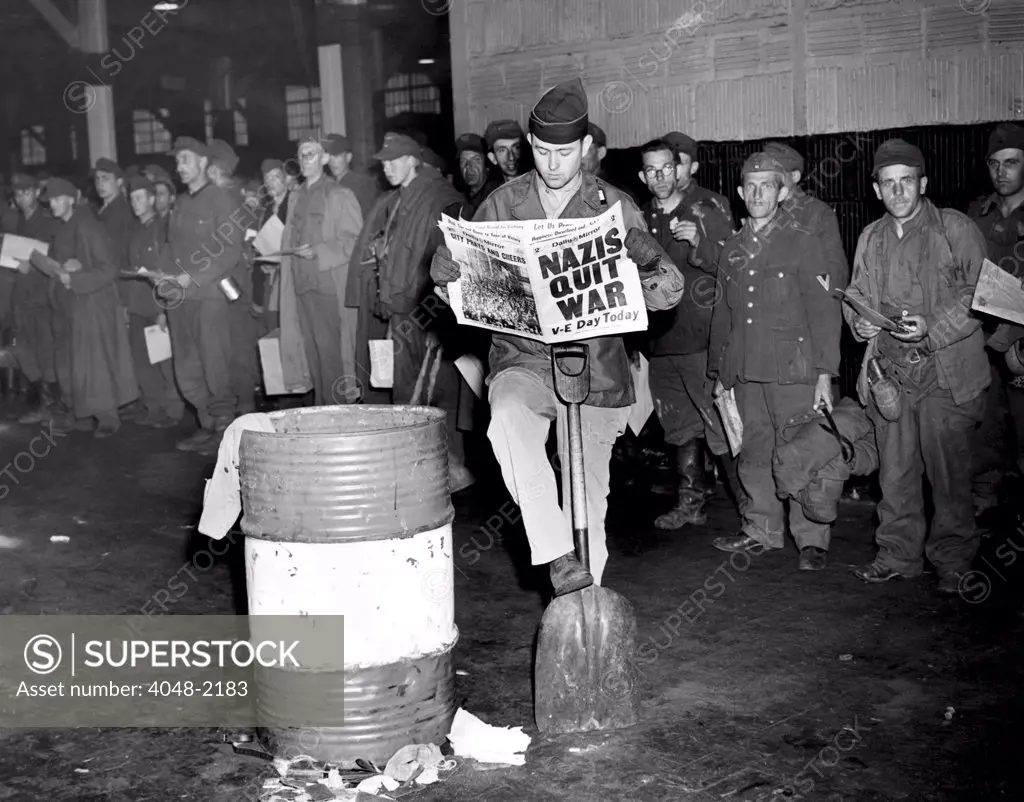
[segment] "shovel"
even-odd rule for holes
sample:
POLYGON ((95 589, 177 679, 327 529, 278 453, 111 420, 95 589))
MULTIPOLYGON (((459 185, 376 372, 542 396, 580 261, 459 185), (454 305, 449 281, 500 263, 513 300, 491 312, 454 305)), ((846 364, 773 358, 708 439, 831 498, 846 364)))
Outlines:
MULTIPOLYGON (((608 589, 594 585, 553 599, 541 619, 535 666, 535 720, 540 732, 553 734, 619 729, 637 724, 639 714, 639 686, 635 662, 636 621, 632 605, 622 596, 608 589)), ((590 393, 589 350, 586 344, 572 344, 552 347, 553 376, 556 396, 568 406, 568 422, 571 502, 574 541, 578 560, 590 571, 588 525, 580 407, 590 393)))

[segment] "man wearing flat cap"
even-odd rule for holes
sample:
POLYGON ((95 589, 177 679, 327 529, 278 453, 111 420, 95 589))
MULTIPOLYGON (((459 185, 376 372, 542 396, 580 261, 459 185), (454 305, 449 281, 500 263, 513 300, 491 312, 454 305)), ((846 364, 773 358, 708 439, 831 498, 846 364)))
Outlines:
POLYGON ((592 145, 585 155, 582 169, 588 174, 605 179, 602 169, 602 163, 607 153, 607 134, 602 129, 591 121, 588 125, 588 133, 592 140, 592 145))
POLYGON ((795 224, 808 229, 821 241, 823 254, 827 264, 827 271, 831 278, 831 287, 839 289, 845 288, 849 281, 849 269, 836 214, 829 205, 805 192, 800 185, 805 167, 804 157, 791 147, 778 141, 767 143, 764 150, 778 159, 786 169, 785 178, 787 197, 782 204, 783 213, 792 217, 795 224))
MULTIPOLYGON (((1024 327, 993 319, 985 320, 987 330, 995 332, 989 338, 992 383, 987 392, 985 420, 976 437, 976 468, 974 488, 976 506, 982 511, 997 504, 1003 478, 1008 469, 1024 470, 1024 344, 1024 327), (1008 417, 1013 430, 1005 432, 1002 424, 1008 417)), ((1024 280, 1024 128, 1014 123, 1002 123, 991 133, 986 154, 988 170, 994 192, 974 202, 967 212, 985 237, 989 259, 1019 279, 1024 280)))
POLYGON ((486 141, 477 134, 467 133, 460 135, 456 141, 456 152, 459 163, 459 169, 467 200, 462 213, 466 219, 471 219, 479 207, 488 196, 504 182, 491 171, 487 157, 488 149, 486 141))
MULTIPOLYGON (((60 392, 56 374, 54 343, 54 314, 49 295, 51 279, 33 267, 26 260, 14 278, 12 301, 16 343, 14 349, 21 369, 29 384, 29 411, 18 420, 24 424, 38 423, 48 419, 53 412, 60 392)), ((47 243, 52 247, 60 226, 47 208, 40 204, 40 187, 35 177, 23 173, 15 173, 12 179, 12 187, 18 219, 13 233, 47 243)))
MULTIPOLYGON (((552 423, 556 423, 559 453, 566 466, 566 409, 554 395, 550 345, 519 337, 494 333, 490 355, 489 398, 492 413, 488 435, 509 492, 521 508, 534 565, 547 564, 555 595, 563 595, 601 581, 608 554, 604 536, 612 447, 625 428, 634 395, 629 361, 622 337, 613 336, 588 339, 591 393, 582 408, 590 548, 590 573, 574 556, 567 470, 562 473, 564 505, 560 505, 554 474, 545 450, 552 423)), ((649 234, 638 207, 619 190, 582 170, 583 156, 592 145, 588 129, 587 95, 579 77, 548 90, 531 111, 529 126, 535 169, 505 184, 489 196, 476 213, 475 221, 568 219, 596 217, 620 202, 628 234, 626 243, 640 241, 650 250, 642 255, 630 244, 627 255, 640 267, 641 282, 649 309, 667 309, 678 303, 685 287, 680 274, 649 234)), ((459 278, 459 269, 447 248, 440 247, 430 274, 442 286, 459 278)))
POLYGON ((491 122, 487 127, 484 136, 488 150, 487 157, 491 163, 497 167, 505 183, 517 177, 521 171, 522 150, 524 142, 524 133, 520 125, 517 121, 509 119, 503 119, 491 122))
POLYGON ((897 138, 881 143, 874 156, 874 189, 888 213, 865 228, 858 241, 849 293, 866 306, 900 323, 896 331, 885 330, 856 312, 852 306, 843 308, 845 318, 857 340, 868 343, 858 383, 859 395, 875 425, 882 498, 878 506, 877 557, 854 573, 869 584, 922 575, 925 555, 939 572, 939 593, 957 594, 961 577, 969 570, 979 543, 972 500, 972 438, 984 412, 985 392, 991 380, 980 320, 970 309, 976 282, 986 254, 985 239, 967 215, 951 209, 938 209, 924 197, 927 184, 923 154, 917 147, 897 138), (900 389, 899 404, 880 409, 869 392, 868 364, 872 359, 900 389), (923 482, 928 477, 934 509, 930 530, 925 515, 923 482))
POLYGON ((139 394, 120 300, 117 289, 119 264, 111 239, 90 208, 76 206, 77 188, 63 178, 52 178, 47 183, 44 197, 60 225, 49 258, 40 261, 60 283, 53 288, 59 330, 55 338, 56 368, 65 410, 53 418, 53 429, 65 432, 90 426, 89 418, 95 419, 94 437, 103 438, 116 434, 120 426, 119 408, 136 400, 139 394))
POLYGON ((155 210, 157 215, 162 219, 167 219, 173 206, 176 194, 176 187, 170 174, 162 166, 154 164, 145 165, 144 173, 154 184, 156 195, 155 210))
POLYGON ((760 152, 748 158, 741 169, 742 183, 738 189, 749 215, 740 232, 727 239, 718 263, 725 296, 713 308, 707 373, 716 379, 715 395, 732 388, 744 428, 737 473, 744 492, 741 502, 742 531, 736 536, 715 538, 714 546, 722 551, 759 553, 763 550, 784 548, 786 521, 799 551, 799 570, 823 570, 830 542, 830 526, 812 521, 795 499, 784 502, 777 496, 772 464, 785 424, 793 417, 832 406, 831 384, 839 369, 842 320, 838 301, 832 296, 819 239, 803 228, 794 226, 779 206, 787 196, 784 165, 770 153, 760 152))
MULTIPOLYGON (((253 297, 254 309, 260 318, 260 334, 264 336, 279 327, 280 277, 280 256, 262 260, 258 251, 254 257, 253 278, 253 297)), ((284 163, 277 159, 264 159, 260 166, 263 179, 262 204, 261 216, 254 228, 259 232, 272 218, 276 216, 283 227, 287 221, 288 206, 293 194, 288 189, 284 163)))
POLYGON ((705 472, 705 444, 721 462, 734 496, 739 493, 735 459, 731 457, 712 394, 713 383, 707 377, 707 356, 713 307, 721 291, 716 279, 720 254, 725 241, 733 234, 733 221, 725 198, 699 186, 695 178, 698 167, 696 142, 680 132, 673 145, 663 139, 653 140, 642 147, 640 176, 653 198, 643 209, 648 228, 682 273, 689 288, 676 308, 650 316, 650 385, 655 407, 668 446, 674 453, 679 482, 676 505, 654 521, 657 528, 669 530, 706 523, 706 501, 714 487, 705 472))
POLYGON ((163 272, 168 277, 156 283, 157 294, 167 312, 172 342, 172 357, 178 386, 186 401, 195 408, 201 426, 196 432, 175 444, 178 450, 214 454, 221 435, 236 415, 238 400, 231 370, 233 337, 230 303, 220 285, 222 280, 236 273, 242 254, 242 238, 231 215, 236 214, 237 204, 226 191, 209 180, 208 169, 212 154, 208 145, 191 137, 177 137, 173 149, 179 178, 187 190, 178 196, 168 224, 168 248, 163 272))
POLYGON ((289 197, 285 230, 283 234, 280 285, 281 350, 283 362, 289 362, 298 375, 308 374, 316 405, 342 404, 357 400, 346 394, 350 377, 354 376, 354 347, 349 341, 353 326, 344 324, 350 314, 344 306, 344 292, 354 247, 363 222, 359 201, 353 191, 341 185, 325 173, 329 158, 319 138, 311 135, 300 140, 296 154, 305 183, 289 197))
MULTIPOLYGON (((159 303, 147 279, 138 277, 132 278, 124 276, 126 303, 129 320, 129 339, 135 372, 145 413, 138 424, 154 428, 169 428, 177 425, 184 416, 184 401, 177 389, 171 359, 154 364, 150 362, 145 333, 146 328, 155 325, 166 331, 168 327, 166 313, 159 303)), ((163 266, 167 244, 167 220, 156 215, 156 187, 148 177, 141 175, 128 180, 128 197, 137 222, 129 242, 129 264, 131 270, 143 269, 151 273, 158 273, 163 266)))
POLYGON ((340 185, 352 191, 357 197, 364 220, 368 216, 381 193, 381 188, 376 176, 362 170, 355 169, 352 165, 353 153, 347 136, 332 132, 324 138, 324 147, 329 159, 328 164, 331 174, 340 185))
POLYGON ((431 257, 443 239, 438 223, 443 213, 458 218, 465 200, 436 169, 422 162, 423 147, 409 136, 389 131, 385 136, 381 150, 375 155, 393 189, 382 196, 359 236, 348 284, 347 303, 359 309, 358 372, 363 388, 369 388, 369 339, 384 339, 388 331, 395 344, 392 396, 394 404, 427 403, 446 410, 451 485, 453 493, 472 482, 465 467, 464 447, 457 425, 459 385, 450 350, 444 350, 449 338, 448 310, 432 291, 430 276, 431 257), (431 366, 440 359, 432 398, 415 398, 417 383, 426 366, 431 366), (441 352, 437 354, 435 341, 440 341, 441 352))

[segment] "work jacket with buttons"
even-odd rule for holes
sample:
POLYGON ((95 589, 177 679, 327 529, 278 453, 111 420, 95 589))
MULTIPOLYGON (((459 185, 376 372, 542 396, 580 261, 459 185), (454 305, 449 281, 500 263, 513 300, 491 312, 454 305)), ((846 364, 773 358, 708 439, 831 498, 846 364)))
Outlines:
MULTIPOLYGON (((987 389, 991 380, 991 370, 985 353, 981 319, 972 313, 971 308, 975 287, 986 253, 985 241, 978 227, 965 215, 953 209, 939 209, 926 199, 922 199, 918 224, 911 229, 904 227, 904 237, 919 236, 921 257, 917 275, 927 296, 926 337, 916 347, 937 359, 939 387, 950 391, 956 404, 963 405, 987 389)), ((866 227, 859 239, 854 261, 853 276, 848 292, 873 309, 880 310, 883 283, 889 262, 885 249, 885 229, 894 224, 889 213, 866 227)), ((877 355, 880 334, 868 342, 857 386, 862 403, 867 404, 870 398, 866 369, 868 361, 877 355)), ((859 314, 847 305, 843 311, 855 339, 863 341, 853 328, 859 314)))
MULTIPOLYGON (((590 395, 585 403, 590 406, 617 408, 631 405, 635 398, 627 353, 620 335, 581 340, 589 346, 590 395)), ((522 221, 547 219, 537 188, 540 179, 535 169, 498 187, 482 204, 474 217, 474 221, 522 221)), ((635 204, 616 188, 584 172, 581 186, 560 215, 561 219, 596 218, 621 201, 624 227, 647 230, 642 214, 635 204)), ((548 386, 552 385, 551 345, 525 338, 494 333, 490 355, 491 378, 510 368, 524 369, 541 377, 548 386)), ((679 303, 685 288, 680 274, 664 275, 660 267, 658 275, 641 281, 648 308, 666 309, 679 303)))
POLYGON ((221 279, 237 271, 242 255, 242 244, 244 236, 244 218, 227 191, 208 182, 195 191, 190 190, 178 196, 168 222, 168 247, 164 260, 164 272, 173 275, 185 273, 192 279, 183 294, 184 300, 227 300, 218 285, 221 279))
MULTIPOLYGON (((146 224, 137 219, 128 243, 128 264, 130 269, 145 268, 151 271, 156 271, 160 269, 167 244, 167 220, 154 215, 146 224)), ((139 278, 122 278, 121 295, 129 313, 146 317, 154 317, 165 311, 164 307, 157 303, 153 285, 147 280, 139 278)))
POLYGON ((820 374, 838 376, 842 319, 839 301, 832 296, 833 280, 823 257, 821 240, 795 218, 778 212, 762 230, 755 232, 749 219, 738 233, 727 239, 719 261, 719 282, 724 288, 723 297, 714 307, 708 363, 708 375, 720 379, 726 390, 739 382, 759 382, 784 384, 814 384, 820 374))

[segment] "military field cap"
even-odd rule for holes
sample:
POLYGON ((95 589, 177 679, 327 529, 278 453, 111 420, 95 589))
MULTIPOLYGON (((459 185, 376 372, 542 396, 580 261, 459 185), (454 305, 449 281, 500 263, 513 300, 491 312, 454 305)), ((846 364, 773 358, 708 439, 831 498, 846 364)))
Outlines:
POLYGON ((797 171, 803 173, 805 166, 805 162, 803 156, 797 151, 791 147, 781 142, 774 141, 766 144, 764 152, 770 154, 779 160, 788 172, 797 171))
POLYGON ((210 161, 216 164, 229 173, 233 173, 239 162, 239 158, 230 144, 223 140, 219 139, 213 139, 209 146, 210 161))
POLYGON ((518 121, 510 119, 503 119, 490 122, 485 131, 484 137, 488 151, 492 149, 497 141, 505 139, 523 139, 525 135, 521 126, 518 121))
POLYGON ((72 182, 63 178, 54 177, 49 179, 46 183, 42 199, 48 201, 61 196, 67 196, 73 199, 78 196, 78 190, 72 182))
POLYGON ((275 170, 279 170, 284 171, 284 165, 282 161, 278 159, 269 158, 263 160, 261 163, 261 175, 265 176, 269 173, 275 170))
POLYGON ((741 175, 745 175, 756 172, 774 172, 783 173, 787 172, 786 168, 780 160, 775 156, 769 153, 763 151, 757 152, 748 157, 741 168, 741 175))
POLYGON ((471 151, 480 153, 485 156, 489 148, 487 143, 484 138, 477 134, 471 133, 465 133, 458 137, 456 141, 456 151, 457 155, 465 151, 471 151))
POLYGON ((347 152, 351 152, 352 148, 347 137, 341 134, 335 133, 331 133, 326 136, 323 141, 323 145, 326 152, 330 155, 340 155, 347 152))
POLYGON ((1001 123, 990 135, 986 159, 1002 149, 1017 149, 1024 150, 1024 127, 1011 123, 1001 123))
POLYGON ((155 164, 150 164, 145 167, 144 172, 155 185, 163 184, 174 190, 174 183, 172 177, 162 166, 155 164))
POLYGON ((544 142, 557 145, 571 143, 582 139, 587 134, 589 121, 587 96, 582 80, 578 77, 554 87, 546 92, 531 111, 529 122, 529 129, 532 134, 544 142))
POLYGON ((150 193, 155 195, 155 183, 146 176, 141 174, 132 177, 128 182, 129 194, 138 190, 145 190, 150 193))
POLYGON ((132 178, 143 174, 143 169, 140 165, 134 164, 125 169, 123 177, 126 182, 131 180, 132 178))
POLYGON ((393 132, 389 132, 385 135, 381 150, 373 156, 378 161, 387 161, 410 155, 422 159, 422 149, 419 143, 410 136, 393 132))
POLYGON ((587 132, 592 138, 596 147, 607 147, 607 136, 603 129, 591 122, 588 122, 587 132))
POLYGON ((421 155, 421 159, 424 163, 435 167, 438 171, 443 172, 446 170, 446 165, 443 159, 435 151, 428 147, 422 149, 421 155))
POLYGON ((34 189, 39 187, 39 182, 35 177, 27 173, 19 172, 12 175, 12 188, 16 190, 34 189))
POLYGON ((104 157, 97 160, 94 167, 94 173, 99 172, 104 172, 112 174, 118 178, 124 178, 124 173, 121 167, 115 162, 108 158, 104 157))
POLYGON ((666 142, 674 149, 677 154, 686 154, 693 160, 697 160, 697 142, 689 136, 683 133, 674 131, 666 134, 661 138, 666 142))
POLYGON ((923 155, 920 149, 902 139, 896 138, 883 142, 875 152, 872 176, 876 178, 880 170, 886 167, 896 165, 902 165, 920 168, 923 172, 925 164, 923 155))
POLYGON ((209 146, 193 137, 186 136, 182 136, 175 139, 171 153, 175 154, 186 151, 191 152, 201 157, 210 158, 211 154, 209 146))

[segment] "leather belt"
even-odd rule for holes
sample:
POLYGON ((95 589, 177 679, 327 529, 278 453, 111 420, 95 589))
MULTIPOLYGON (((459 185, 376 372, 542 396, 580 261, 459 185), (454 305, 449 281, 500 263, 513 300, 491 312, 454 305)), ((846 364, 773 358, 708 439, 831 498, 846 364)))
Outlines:
POLYGON ((887 337, 879 343, 878 353, 894 363, 913 366, 917 365, 932 354, 922 347, 905 345, 887 337))

